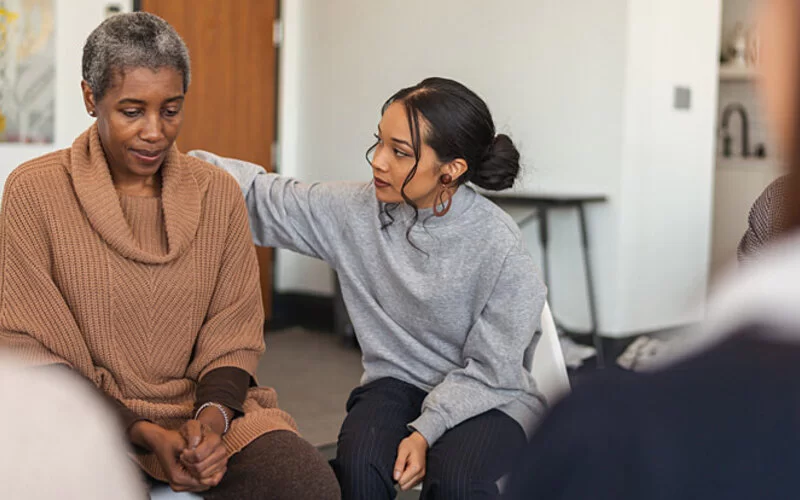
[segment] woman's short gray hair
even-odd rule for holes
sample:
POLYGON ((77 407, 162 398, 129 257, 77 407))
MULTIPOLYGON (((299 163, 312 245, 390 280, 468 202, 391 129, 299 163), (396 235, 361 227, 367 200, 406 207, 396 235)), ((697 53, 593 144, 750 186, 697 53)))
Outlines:
POLYGON ((184 42, 172 26, 158 16, 143 12, 132 12, 113 16, 102 23, 90 34, 84 46, 82 64, 82 76, 92 90, 96 102, 100 101, 111 85, 115 75, 128 69, 144 67, 154 70, 165 67, 172 67, 183 75, 183 91, 187 92, 191 77, 189 52, 184 42))

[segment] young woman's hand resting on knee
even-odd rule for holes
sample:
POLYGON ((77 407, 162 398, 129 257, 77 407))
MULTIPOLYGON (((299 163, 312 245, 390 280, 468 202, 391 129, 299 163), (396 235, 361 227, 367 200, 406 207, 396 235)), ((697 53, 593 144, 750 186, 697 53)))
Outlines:
POLYGON ((410 490, 418 484, 424 479, 426 470, 426 455, 428 448, 428 444, 425 438, 418 432, 413 432, 410 436, 404 439, 400 444, 398 448, 398 454, 394 469, 393 477, 403 491, 410 490))

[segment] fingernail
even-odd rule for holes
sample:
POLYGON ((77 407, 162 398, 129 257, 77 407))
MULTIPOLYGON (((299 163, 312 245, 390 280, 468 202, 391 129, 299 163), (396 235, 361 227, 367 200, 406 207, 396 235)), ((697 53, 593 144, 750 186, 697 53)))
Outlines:
POLYGON ((400 475, 400 471, 395 470, 394 473, 394 480, 397 481, 399 480, 401 473, 400 475))

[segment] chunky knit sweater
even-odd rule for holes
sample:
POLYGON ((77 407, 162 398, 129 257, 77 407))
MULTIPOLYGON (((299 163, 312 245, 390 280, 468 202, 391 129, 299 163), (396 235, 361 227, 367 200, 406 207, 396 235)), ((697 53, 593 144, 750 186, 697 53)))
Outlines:
MULTIPOLYGON (((173 430, 191 417, 197 383, 207 373, 219 367, 235 367, 254 375, 263 348, 263 321, 256 260, 244 201, 235 179, 202 161, 181 154, 173 146, 162 167, 162 193, 159 199, 121 196, 115 190, 95 125, 77 139, 71 148, 40 157, 17 168, 7 180, 0 220, 0 348, 9 350, 30 365, 66 364, 139 415, 173 430)), ((230 455, 234 454, 260 435, 277 429, 296 430, 292 418, 277 408, 277 397, 271 388, 251 388, 243 406, 244 416, 235 420, 224 441, 230 455)), ((145 471, 157 479, 166 479, 153 454, 141 454, 136 457, 145 471)))

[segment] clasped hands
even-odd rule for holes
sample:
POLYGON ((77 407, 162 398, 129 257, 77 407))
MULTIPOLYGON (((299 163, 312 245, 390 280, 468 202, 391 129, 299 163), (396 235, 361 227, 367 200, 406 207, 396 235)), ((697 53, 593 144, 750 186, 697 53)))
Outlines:
POLYGON ((140 446, 153 452, 164 470, 170 487, 176 492, 185 491, 196 493, 203 492, 218 485, 222 480, 227 470, 228 454, 223 442, 221 433, 224 429, 224 418, 216 408, 208 408, 199 415, 197 420, 188 420, 177 430, 168 430, 150 422, 142 421, 133 425, 130 431, 132 441, 140 446))

